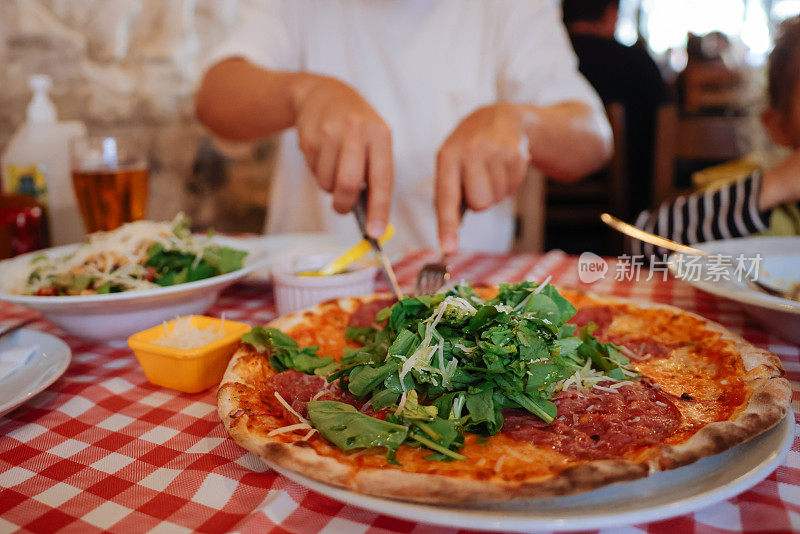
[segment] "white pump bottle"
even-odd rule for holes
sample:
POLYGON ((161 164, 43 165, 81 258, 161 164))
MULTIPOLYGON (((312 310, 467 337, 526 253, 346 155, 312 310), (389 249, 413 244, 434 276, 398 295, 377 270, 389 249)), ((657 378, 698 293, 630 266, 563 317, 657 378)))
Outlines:
POLYGON ((3 191, 8 194, 25 194, 33 196, 47 208, 52 245, 60 245, 83 241, 86 235, 77 205, 71 177, 69 147, 73 139, 86 136, 86 126, 79 121, 58 121, 55 106, 47 94, 52 86, 51 77, 44 75, 32 75, 28 84, 34 95, 27 109, 27 120, 15 132, 0 158, 3 191))

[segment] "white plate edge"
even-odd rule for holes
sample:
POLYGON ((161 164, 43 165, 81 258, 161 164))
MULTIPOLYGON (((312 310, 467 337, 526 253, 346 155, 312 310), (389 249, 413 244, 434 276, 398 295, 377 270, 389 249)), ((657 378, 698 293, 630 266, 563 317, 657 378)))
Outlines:
POLYGON ((64 375, 70 364, 72 359, 72 352, 70 347, 60 338, 54 335, 33 329, 21 329, 20 332, 27 332, 39 336, 44 336, 54 339, 57 345, 63 346, 65 356, 61 364, 51 378, 44 381, 34 388, 18 398, 0 405, 0 418, 28 401, 43 391, 64 375))
MULTIPOLYGON (((711 294, 741 303, 762 307, 777 311, 800 315, 800 304, 787 299, 783 299, 744 288, 746 292, 731 291, 717 284, 700 280, 689 280, 679 274, 676 264, 676 258, 680 256, 688 257, 692 255, 672 252, 667 259, 667 267, 675 278, 711 294)), ((742 243, 745 247, 750 244, 761 242, 766 245, 779 244, 783 241, 795 244, 800 243, 800 237, 796 236, 749 236, 749 237, 715 240, 694 244, 696 248, 712 253, 719 252, 715 250, 720 246, 729 245, 733 243, 742 243)), ((779 257, 798 254, 800 252, 788 252, 784 253, 770 253, 769 256, 779 257)))

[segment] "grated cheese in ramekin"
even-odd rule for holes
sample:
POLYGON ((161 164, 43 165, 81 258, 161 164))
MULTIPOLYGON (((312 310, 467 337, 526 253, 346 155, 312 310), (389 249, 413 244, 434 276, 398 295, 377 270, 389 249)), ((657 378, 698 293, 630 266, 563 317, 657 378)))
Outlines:
POLYGON ((175 319, 172 323, 172 329, 170 330, 168 323, 164 322, 165 335, 151 342, 155 344, 181 350, 188 350, 203 347, 224 337, 225 336, 224 323, 224 316, 217 329, 210 327, 202 329, 192 324, 192 316, 183 316, 175 319))

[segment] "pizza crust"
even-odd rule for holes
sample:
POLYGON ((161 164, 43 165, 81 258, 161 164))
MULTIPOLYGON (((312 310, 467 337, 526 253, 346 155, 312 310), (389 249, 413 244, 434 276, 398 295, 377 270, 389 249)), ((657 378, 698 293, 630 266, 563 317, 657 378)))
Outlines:
POLYGON ((789 381, 781 376, 783 373, 777 356, 752 345, 739 336, 713 323, 707 323, 708 327, 721 333, 724 338, 732 342, 741 357, 748 377, 745 383, 751 393, 747 406, 731 421, 714 422, 703 427, 685 443, 677 446, 668 446, 664 447, 658 460, 658 469, 664 470, 675 468, 692 463, 701 458, 722 452, 759 434, 774 426, 782 420, 786 413, 791 399, 791 389, 789 381))
MULTIPOLYGON (((482 480, 453 476, 392 470, 356 467, 319 454, 306 440, 288 443, 251 432, 247 426, 248 415, 244 413, 232 418, 239 409, 238 397, 247 391, 247 373, 237 363, 250 352, 240 347, 231 360, 218 392, 219 415, 227 430, 237 443, 272 464, 292 470, 314 479, 362 493, 410 501, 443 504, 485 502, 567 495, 592 490, 609 484, 642 478, 654 471, 673 469, 692 463, 703 457, 719 453, 760 434, 777 424, 785 416, 791 397, 790 383, 783 377, 779 359, 772 353, 754 346, 739 336, 717 324, 673 306, 606 297, 590 296, 594 302, 602 304, 634 304, 640 307, 657 308, 694 316, 732 343, 741 356, 746 373, 745 384, 751 393, 747 405, 733 420, 711 423, 702 428, 682 445, 664 445, 652 459, 639 462, 621 459, 589 461, 569 467, 555 474, 511 481, 495 476, 482 480)), ((301 323, 308 314, 319 313, 330 300, 306 311, 289 314, 272 321, 269 325, 285 331, 301 323)), ((350 313, 362 304, 386 295, 376 295, 362 298, 345 298, 335 301, 350 313)))

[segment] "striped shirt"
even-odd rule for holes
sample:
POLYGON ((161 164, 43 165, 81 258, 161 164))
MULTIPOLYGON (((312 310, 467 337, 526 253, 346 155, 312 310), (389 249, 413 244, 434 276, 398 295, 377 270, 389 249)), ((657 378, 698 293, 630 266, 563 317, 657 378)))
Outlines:
MULTIPOLYGON (((766 230, 769 224, 771 210, 759 211, 758 201, 761 184, 761 172, 757 171, 745 178, 716 189, 706 189, 663 202, 656 210, 644 210, 637 218, 635 224, 638 228, 687 245, 713 240, 743 237, 766 230)), ((633 256, 643 256, 647 261, 664 259, 669 252, 668 250, 635 240, 628 240, 628 248, 633 256)))

